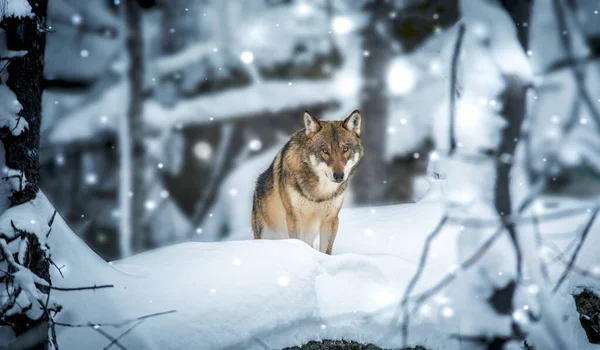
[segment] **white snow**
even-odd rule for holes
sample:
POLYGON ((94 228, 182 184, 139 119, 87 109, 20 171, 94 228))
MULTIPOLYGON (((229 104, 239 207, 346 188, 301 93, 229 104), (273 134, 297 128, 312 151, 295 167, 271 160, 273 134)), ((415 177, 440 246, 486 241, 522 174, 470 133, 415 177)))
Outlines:
POLYGON ((32 9, 27 0, 0 0, 0 19, 7 17, 33 17, 32 9))
MULTIPOLYGON (((147 319, 120 342, 126 347, 134 349, 262 349, 265 343, 270 348, 281 348, 319 339, 347 339, 373 343, 390 348, 400 346, 398 332, 387 332, 395 306, 415 268, 425 236, 434 228, 442 213, 443 205, 435 196, 419 203, 386 207, 343 209, 340 216, 340 228, 332 256, 325 255, 297 240, 252 240, 212 243, 187 243, 159 249, 108 264, 97 256, 69 230, 62 219, 57 215, 49 241, 53 259, 61 268, 64 278, 53 268, 53 286, 68 287, 114 284, 114 288, 91 291, 63 292, 53 290, 52 295, 64 309, 56 321, 79 324, 114 323, 148 314, 173 310, 177 312, 147 319)), ((412 318, 409 343, 423 345, 430 349, 459 349, 460 345, 441 334, 441 323, 451 323, 464 312, 471 312, 472 301, 453 299, 443 292, 420 308, 412 318)), ((457 255, 453 248, 461 225, 452 223, 442 232, 431 248, 428 266, 414 293, 418 293, 433 284, 455 265, 457 255)), ((558 294, 561 310, 568 318, 562 331, 578 350, 594 349, 594 345, 588 343, 578 322, 569 293, 573 287, 582 284, 598 287, 597 280, 572 274, 558 294)), ((89 348, 102 348, 110 342, 92 327, 74 328, 59 327, 58 340, 62 349, 80 349, 83 343, 89 348)), ((574 235, 555 238, 552 233, 570 231, 584 216, 545 222, 541 228, 546 240, 564 247, 574 235)), ((600 228, 596 224, 578 260, 581 267, 597 262, 595 246, 600 242, 600 228)), ((549 198, 536 205, 543 214, 574 207, 585 207, 583 202, 549 198)), ((42 216, 52 214, 52 208, 41 193, 32 205, 42 216)), ((100 329, 116 337, 127 329, 100 325, 100 329)), ((561 272, 562 264, 552 264, 550 269, 553 280, 561 272)))

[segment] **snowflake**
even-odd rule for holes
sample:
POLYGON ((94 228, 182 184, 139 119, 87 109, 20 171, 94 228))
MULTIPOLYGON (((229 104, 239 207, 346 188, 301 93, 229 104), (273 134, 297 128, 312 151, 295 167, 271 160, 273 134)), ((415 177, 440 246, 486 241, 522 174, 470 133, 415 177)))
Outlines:
POLYGON ((249 64, 253 62, 254 58, 254 56, 252 52, 248 51, 243 51, 240 56, 241 61, 246 64, 249 64))
POLYGON ((259 151, 262 147, 262 143, 261 141, 257 139, 254 139, 250 141, 248 145, 249 149, 253 151, 259 151))
POLYGON ((145 203, 145 206, 147 210, 154 210, 156 208, 156 204, 155 202, 151 200, 147 200, 145 203))
POLYGON ((442 316, 448 318, 452 317, 454 314, 454 310, 450 307, 444 307, 442 310, 442 316))
POLYGON ((285 287, 289 285, 290 281, 290 279, 286 276, 280 276, 278 279, 278 284, 283 287, 285 287))

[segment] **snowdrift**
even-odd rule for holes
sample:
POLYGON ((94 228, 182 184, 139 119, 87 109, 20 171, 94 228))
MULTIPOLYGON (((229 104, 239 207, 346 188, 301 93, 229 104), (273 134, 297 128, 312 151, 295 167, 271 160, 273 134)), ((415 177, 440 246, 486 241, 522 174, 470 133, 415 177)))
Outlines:
MULTIPOLYGON (((91 291, 64 292, 54 291, 53 295, 65 308, 57 321, 74 324, 99 324, 99 327, 60 328, 58 338, 61 349, 102 349, 111 342, 100 331, 116 338, 136 323, 117 328, 101 325, 175 309, 176 312, 146 319, 117 341, 128 349, 276 349, 322 339, 343 339, 373 343, 386 348, 400 348, 399 331, 389 331, 393 313, 405 287, 415 270, 425 236, 434 228, 441 216, 443 207, 439 200, 429 197, 421 203, 383 207, 342 210, 340 228, 332 257, 325 255, 296 240, 260 241, 252 240, 214 243, 186 243, 159 249, 111 263, 104 262, 73 234, 61 218, 57 218, 49 242, 57 265, 62 266, 63 278, 55 269, 52 274, 54 285, 71 287, 114 283, 114 288, 91 291)), ((468 309, 468 305, 459 305, 442 294, 431 300, 413 316, 409 337, 409 344, 420 344, 429 349, 458 349, 461 345, 448 340, 441 332, 452 328, 453 310, 468 309)), ((433 285, 454 266, 456 256, 454 248, 460 225, 448 225, 431 249, 428 266, 414 293, 433 285)), ((561 290, 566 322, 564 331, 574 343, 574 349, 593 349, 580 326, 570 291, 579 284, 597 286, 595 279, 572 274, 561 290)), ((565 232, 575 231, 583 216, 552 221, 540 228, 558 247, 571 240, 565 232)), ((579 266, 590 266, 598 262, 593 248, 600 240, 597 224, 578 261, 579 266)), ((539 210, 562 210, 567 207, 580 207, 583 203, 550 198, 551 207, 539 210)), ((47 212, 53 211, 46 199, 41 196, 34 205, 47 212)), ((551 265, 551 276, 556 277, 563 267, 551 265)))

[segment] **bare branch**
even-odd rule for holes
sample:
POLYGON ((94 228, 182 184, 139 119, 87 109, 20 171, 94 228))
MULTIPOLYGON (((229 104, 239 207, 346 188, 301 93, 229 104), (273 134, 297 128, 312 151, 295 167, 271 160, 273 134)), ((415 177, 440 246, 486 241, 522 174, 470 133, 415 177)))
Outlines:
POLYGON ((96 285, 84 287, 70 287, 72 288, 66 287, 59 287, 51 286, 51 289, 61 291, 73 291, 92 290, 108 288, 114 288, 114 285, 110 284, 112 285, 96 285))
MULTIPOLYGON (((92 329, 93 329, 101 335, 112 342, 113 341, 115 341, 115 338, 106 332, 102 329, 98 327, 99 328, 92 327, 92 329)), ((119 349, 124 350, 129 350, 118 341, 116 341, 113 345, 119 347, 119 349)))
POLYGON ((133 325, 107 345, 103 350, 107 350, 114 345, 119 342, 119 340, 123 338, 137 327, 143 323, 145 319, 142 319, 133 325))
POLYGON ((461 47, 465 32, 465 27, 464 23, 460 23, 459 30, 454 49, 451 65, 450 95, 450 104, 449 108, 450 112, 449 128, 450 138, 450 146, 449 155, 451 155, 455 152, 457 144, 456 140, 455 131, 456 102, 457 88, 458 60, 459 60, 461 47))
MULTIPOLYGON (((493 244, 504 232, 504 224, 500 224, 497 228, 495 232, 482 244, 476 252, 460 264, 458 271, 467 270, 477 262, 487 251, 493 244)), ((456 278, 456 274, 452 272, 443 277, 439 282, 429 289, 413 298, 415 303, 415 309, 421 304, 444 288, 456 278)), ((537 184, 519 207, 516 213, 520 214, 530 206, 533 201, 545 187, 545 181, 544 181, 537 184)))
POLYGON ((54 221, 57 213, 57 209, 56 211, 55 209, 49 221, 48 222, 48 226, 51 227, 52 227, 54 221))
MULTIPOLYGON (((578 91, 591 114, 594 119, 597 128, 600 129, 600 112, 594 103, 592 98, 585 85, 585 73, 580 65, 571 65, 571 68, 578 91)), ((559 26, 560 41, 566 53, 569 60, 575 60, 573 45, 570 35, 568 35, 567 21, 565 12, 569 10, 563 8, 561 0, 554 0, 555 15, 559 26)))
POLYGON ((444 215, 435 228, 426 238, 420 257, 419 264, 415 273, 406 288, 400 303, 396 308, 394 317, 391 319, 394 323, 401 308, 403 312, 403 317, 401 330, 402 336, 402 342, 403 346, 406 346, 408 335, 409 321, 410 315, 407 307, 408 303, 408 299, 413 290, 420 278, 426 265, 428 255, 431 244, 441 231, 448 219, 448 217, 445 213, 444 215))
POLYGON ((582 247, 593 224, 600 209, 595 209, 595 210, 588 221, 582 232, 581 237, 571 257, 567 266, 563 272, 557 283, 553 289, 553 293, 556 293, 567 276, 572 268, 582 247))
POLYGON ((73 328, 84 328, 91 327, 95 328, 102 327, 121 327, 125 325, 130 324, 142 320, 154 317, 156 317, 168 314, 175 313, 177 310, 170 310, 168 311, 155 313, 146 315, 116 323, 94 323, 90 322, 86 324, 73 324, 57 322, 54 323, 58 326, 73 328))

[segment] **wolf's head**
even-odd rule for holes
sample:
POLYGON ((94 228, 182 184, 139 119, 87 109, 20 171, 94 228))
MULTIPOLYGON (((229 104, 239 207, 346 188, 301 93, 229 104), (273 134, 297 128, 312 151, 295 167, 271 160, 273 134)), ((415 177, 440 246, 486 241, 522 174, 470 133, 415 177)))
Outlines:
POLYGON ((354 110, 344 121, 321 121, 314 117, 306 110, 304 114, 305 133, 307 137, 306 149, 308 156, 308 163, 318 176, 323 176, 335 183, 342 183, 348 179, 360 161, 363 155, 363 146, 360 138, 361 116, 359 110, 354 110))

